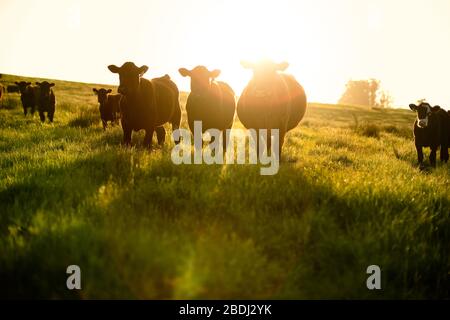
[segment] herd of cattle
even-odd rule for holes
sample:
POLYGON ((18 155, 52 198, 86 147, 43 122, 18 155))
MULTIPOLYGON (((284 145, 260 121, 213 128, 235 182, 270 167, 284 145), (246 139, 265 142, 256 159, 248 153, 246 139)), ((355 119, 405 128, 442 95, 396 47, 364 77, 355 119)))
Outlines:
MULTIPOLYGON (((223 134, 224 150, 227 139, 226 135, 232 127, 236 113, 242 124, 248 129, 267 129, 270 137, 272 128, 279 131, 279 145, 281 153, 285 135, 288 131, 296 127, 305 115, 307 104, 306 92, 293 76, 283 73, 289 64, 265 61, 255 64, 242 61, 242 67, 253 70, 253 77, 243 91, 236 104, 234 91, 227 83, 215 80, 220 74, 220 70, 209 71, 205 66, 198 66, 191 70, 180 68, 179 73, 184 77, 190 77, 191 89, 186 105, 189 129, 194 132, 194 121, 201 121, 203 133, 209 129, 219 129, 223 134)), ((120 67, 113 65, 107 66, 110 71, 119 75, 120 81, 117 94, 113 94, 111 89, 92 88, 98 98, 100 115, 105 130, 108 121, 115 122, 120 118, 123 131, 123 141, 125 145, 130 145, 132 131, 145 130, 144 145, 150 148, 154 131, 161 146, 164 142, 166 134, 163 124, 170 123, 174 131, 180 127, 181 113, 178 88, 168 75, 148 80, 142 77, 148 70, 147 66, 138 67, 132 62, 126 62, 120 67)), ((440 160, 445 163, 449 160, 450 134, 450 111, 446 111, 438 106, 433 107, 425 101, 418 105, 410 104, 410 109, 418 114, 414 124, 414 134, 419 164, 423 164, 423 147, 431 147, 430 162, 432 166, 436 166, 436 152, 440 148, 440 160)), ((20 92, 25 116, 29 110, 33 114, 37 108, 41 121, 45 121, 45 113, 52 122, 55 110, 55 97, 52 88, 55 84, 46 81, 36 82, 34 86, 29 82, 22 81, 13 86, 7 86, 6 92, 20 92)), ((271 149, 271 138, 264 142, 259 140, 257 146, 265 145, 268 155, 271 149)), ((0 84, 0 100, 4 90, 0 84)))
MULTIPOLYGON (((8 85, 6 89, 7 93, 13 93, 15 92, 20 93, 24 114, 27 115, 28 111, 32 114, 34 114, 37 108, 41 121, 46 121, 45 112, 52 123, 55 111, 55 96, 51 88, 56 84, 45 81, 41 82, 35 82, 35 86, 30 83, 32 82, 21 81, 19 82, 15 82, 15 85, 8 85)), ((2 99, 4 88, 0 85, 0 99, 2 99)))

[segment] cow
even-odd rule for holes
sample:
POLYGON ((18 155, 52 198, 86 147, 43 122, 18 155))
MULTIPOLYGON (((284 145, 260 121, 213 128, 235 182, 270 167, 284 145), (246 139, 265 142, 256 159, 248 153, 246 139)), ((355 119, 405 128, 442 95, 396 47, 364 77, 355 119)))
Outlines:
POLYGON ((132 131, 145 130, 144 146, 151 149, 153 132, 156 131, 159 146, 162 146, 165 140, 165 130, 163 126, 165 123, 170 122, 174 131, 178 129, 181 121, 181 110, 179 102, 179 91, 176 85, 168 75, 150 80, 141 77, 145 74, 149 68, 145 65, 138 67, 132 62, 126 62, 120 67, 113 65, 109 65, 108 68, 111 72, 119 74, 120 84, 117 91, 123 96, 120 102, 121 117, 121 121, 123 132, 123 142, 126 146, 131 144, 132 131))
POLYGON ((36 82, 37 87, 35 87, 35 93, 40 120, 43 122, 45 121, 45 111, 47 114, 47 116, 50 122, 54 122, 53 121, 55 110, 56 101, 54 93, 52 89, 55 85, 54 83, 50 83, 46 81, 41 82, 36 82))
POLYGON ((2 108, 3 106, 3 102, 4 88, 2 84, 0 84, 0 107, 2 108))
MULTIPOLYGON (((280 72, 285 70, 289 66, 288 62, 276 63, 267 60, 254 63, 243 61, 240 64, 247 69, 252 69, 253 73, 253 77, 243 91, 238 101, 237 108, 237 114, 242 124, 248 129, 253 129, 257 130, 264 129, 268 130, 268 135, 266 143, 267 154, 271 153, 271 137, 273 133, 271 129, 279 129, 279 151, 280 155, 284 142, 285 134, 290 130, 296 127, 303 117, 306 111, 307 103, 307 98, 303 88, 292 75, 285 74, 280 72)), ((257 154, 261 155, 263 151, 261 137, 257 144, 259 150, 257 154)), ((276 157, 280 157, 277 153, 276 157)))
POLYGON ((18 85, 8 85, 6 89, 7 92, 10 93, 20 93, 20 90, 18 85))
POLYGON ((31 82, 21 81, 19 82, 15 82, 15 83, 19 89, 20 94, 21 96, 21 100, 24 112, 25 117, 28 113, 28 109, 30 109, 31 114, 34 115, 36 104, 36 98, 35 94, 36 88, 31 85, 31 82))
POLYGON ((236 107, 235 94, 231 87, 227 83, 214 80, 220 75, 221 71, 217 70, 209 71, 205 66, 198 66, 191 70, 184 68, 179 68, 179 73, 184 77, 190 76, 191 80, 191 91, 187 99, 186 108, 189 128, 194 134, 194 121, 201 121, 202 125, 202 131, 204 132, 209 129, 217 129, 223 133, 223 150, 226 151, 227 143, 227 137, 233 124, 235 111, 236 107))
POLYGON ((411 110, 417 113, 417 117, 415 120, 413 130, 419 166, 422 168, 424 167, 423 160, 423 148, 428 147, 431 149, 429 159, 431 166, 436 167, 436 152, 440 147, 440 160, 445 163, 449 161, 449 154, 448 149, 450 146, 450 114, 438 106, 431 107, 430 103, 422 102, 419 105, 411 104, 409 106, 411 110))
POLYGON ((120 104, 121 94, 111 94, 112 90, 103 88, 99 89, 93 88, 93 91, 97 96, 99 104, 100 117, 102 122, 103 128, 105 131, 107 126, 107 122, 110 121, 113 125, 120 117, 120 104))

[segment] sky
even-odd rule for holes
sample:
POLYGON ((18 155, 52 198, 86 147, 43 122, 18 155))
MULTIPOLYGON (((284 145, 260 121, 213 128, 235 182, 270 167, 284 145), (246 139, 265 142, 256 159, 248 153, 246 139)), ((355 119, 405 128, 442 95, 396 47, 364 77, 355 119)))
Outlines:
POLYGON ((200 65, 223 70, 218 80, 229 82, 238 95, 251 77, 251 72, 240 67, 240 61, 268 58, 278 62, 287 61, 290 65, 286 72, 294 75, 305 88, 309 101, 336 103, 342 93, 348 80, 374 78, 381 80, 382 87, 393 96, 395 106, 405 106, 421 98, 450 110, 450 0, 125 0, 0 0, 0 73, 12 74, 96 83, 118 84, 118 77, 108 71, 107 64, 121 65, 126 61, 133 61, 139 66, 145 64, 150 68, 145 77, 150 78, 169 74, 182 90, 189 90, 189 79, 181 77, 178 72, 179 67, 191 68, 200 65))

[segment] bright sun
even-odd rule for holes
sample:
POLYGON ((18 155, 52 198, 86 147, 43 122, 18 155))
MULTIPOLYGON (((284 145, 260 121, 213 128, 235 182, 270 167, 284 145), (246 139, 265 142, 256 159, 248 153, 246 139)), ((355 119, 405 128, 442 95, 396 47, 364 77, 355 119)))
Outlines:
MULTIPOLYGON (((210 68, 220 68, 222 72, 221 79, 229 82, 235 90, 239 94, 251 76, 250 72, 240 67, 240 61, 244 60, 257 61, 263 59, 270 59, 277 62, 286 61, 290 63, 290 68, 286 71, 297 76, 305 88, 314 84, 313 61, 319 58, 306 48, 311 36, 308 31, 308 20, 303 18, 298 12, 286 12, 286 8, 279 5, 274 1, 246 1, 232 2, 236 5, 231 6, 228 1, 218 5, 215 13, 207 14, 194 21, 190 21, 189 32, 186 32, 183 48, 183 58, 191 67, 202 64, 210 68), (293 34, 297 35, 295 39, 291 39, 293 34)), ((197 9, 193 8, 191 14, 197 9)))

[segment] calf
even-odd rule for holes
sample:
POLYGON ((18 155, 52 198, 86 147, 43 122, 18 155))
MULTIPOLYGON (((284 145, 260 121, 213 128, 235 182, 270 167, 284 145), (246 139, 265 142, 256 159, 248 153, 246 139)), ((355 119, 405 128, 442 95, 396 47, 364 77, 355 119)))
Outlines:
POLYGON ((120 117, 120 104, 121 94, 109 94, 113 91, 110 89, 103 89, 105 88, 98 89, 94 88, 93 91, 98 97, 100 116, 104 130, 106 130, 107 122, 115 123, 120 117))
POLYGON ((31 82, 21 81, 19 82, 15 82, 15 83, 19 89, 20 94, 21 96, 21 100, 24 112, 25 117, 28 113, 28 109, 30 109, 32 115, 34 114, 35 110, 36 103, 35 88, 31 86, 31 82))
POLYGON ((131 145, 132 131, 145 130, 144 146, 151 148, 153 132, 156 131, 158 142, 161 146, 165 140, 165 130, 163 126, 165 123, 170 122, 173 130, 178 129, 181 121, 181 111, 179 103, 179 91, 175 83, 173 83, 168 75, 150 80, 141 77, 149 68, 145 66, 138 67, 132 62, 126 62, 120 67, 113 65, 107 66, 111 72, 119 74, 120 83, 118 91, 122 96, 120 101, 121 121, 124 137, 124 145, 131 145))
POLYGON ((229 85, 224 82, 216 82, 214 79, 219 76, 220 70, 209 71, 205 66, 197 66, 192 70, 188 70, 184 68, 179 69, 180 74, 185 77, 188 76, 191 78, 191 91, 188 97, 186 107, 189 127, 192 133, 194 133, 194 121, 201 121, 203 132, 209 129, 217 129, 223 132, 223 149, 226 150, 227 133, 231 132, 225 129, 231 129, 233 123, 236 105, 234 92, 229 85))
POLYGON ((436 152, 440 146, 440 160, 443 162, 447 162, 449 158, 449 154, 448 149, 450 145, 450 114, 438 106, 431 107, 429 103, 423 102, 418 105, 412 104, 408 106, 417 113, 417 118, 414 123, 414 129, 413 129, 419 165, 423 167, 423 147, 430 147, 431 150, 429 158, 431 166, 436 166, 436 152))
POLYGON ((50 122, 54 122, 53 121, 55 110, 55 106, 56 102, 54 93, 51 88, 55 86, 55 83, 50 83, 46 81, 41 82, 36 82, 37 87, 35 87, 35 93, 40 120, 43 122, 45 121, 45 111, 47 114, 47 116, 50 122))
MULTIPOLYGON (((245 88, 240 97, 237 106, 237 113, 240 120, 247 129, 267 129, 269 133, 266 145, 268 155, 271 149, 271 129, 279 129, 279 147, 280 155, 284 141, 285 134, 290 130, 296 127, 305 114, 307 105, 306 95, 303 88, 296 80, 293 76, 281 73, 279 72, 284 70, 289 66, 286 62, 278 64, 271 61, 263 61, 256 64, 245 62, 241 63, 243 67, 253 70, 253 77, 245 88)), ((258 142, 258 149, 261 145, 261 141, 258 142)))

